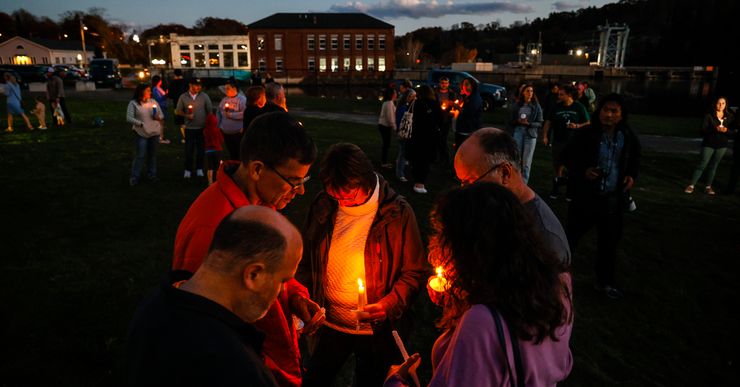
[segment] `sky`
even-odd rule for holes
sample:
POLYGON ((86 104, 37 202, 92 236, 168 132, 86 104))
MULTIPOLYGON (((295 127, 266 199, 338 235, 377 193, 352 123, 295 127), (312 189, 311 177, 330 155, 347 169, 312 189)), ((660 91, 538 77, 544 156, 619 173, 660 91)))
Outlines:
POLYGON ((23 8, 37 16, 45 16, 58 21, 59 15, 67 11, 81 10, 85 11, 92 7, 98 7, 106 10, 105 17, 109 20, 128 26, 129 32, 140 31, 159 24, 176 23, 191 27, 198 19, 206 16, 235 19, 246 25, 277 12, 365 12, 394 25, 396 35, 401 35, 422 27, 440 27, 448 29, 454 24, 469 22, 475 25, 497 21, 503 26, 508 26, 517 21, 530 21, 538 17, 546 17, 550 12, 570 11, 590 6, 599 6, 617 1, 597 0, 513 0, 497 1, 475 0, 364 0, 360 1, 324 0, 275 0, 271 1, 257 0, 226 1, 212 0, 154 0, 68 0, 62 1, 40 0, 3 0, 0 10, 7 13, 23 8))

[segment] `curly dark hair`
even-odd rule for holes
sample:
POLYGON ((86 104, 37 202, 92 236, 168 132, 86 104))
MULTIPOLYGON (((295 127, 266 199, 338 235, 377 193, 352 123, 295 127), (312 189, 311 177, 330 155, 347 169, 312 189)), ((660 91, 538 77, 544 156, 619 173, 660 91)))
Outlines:
POLYGON ((561 275, 566 270, 553 252, 548 249, 525 208, 508 189, 492 183, 479 183, 449 191, 438 198, 431 215, 434 232, 430 240, 430 260, 433 265, 440 265, 446 268, 446 276, 450 284, 443 316, 439 323, 441 328, 453 328, 466 309, 475 304, 490 305, 497 309, 519 338, 539 343, 547 337, 557 340, 555 330, 571 319, 572 315, 564 303, 564 297, 570 300, 569 288, 561 275))

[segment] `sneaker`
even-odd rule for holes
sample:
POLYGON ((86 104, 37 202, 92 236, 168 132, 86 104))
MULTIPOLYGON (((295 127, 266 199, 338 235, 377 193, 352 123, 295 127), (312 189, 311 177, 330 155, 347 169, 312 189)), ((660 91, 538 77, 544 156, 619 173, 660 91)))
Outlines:
POLYGON ((694 186, 692 185, 690 185, 685 188, 684 192, 688 194, 692 194, 694 191, 694 186))
POLYGON ((12 127, 9 127, 5 129, 5 132, 8 133, 12 133, 14 131, 12 127))
POLYGON ((186 180, 187 179, 191 178, 191 172, 187 170, 185 170, 183 176, 186 180))
POLYGON ((425 194, 429 192, 424 188, 426 187, 420 187, 414 186, 413 188, 414 192, 422 194, 425 194))
POLYGON ((160 139, 159 142, 161 144, 170 144, 171 142, 170 140, 166 139, 160 139))
POLYGON ((399 176, 399 181, 404 182, 408 182, 408 179, 403 176, 401 176, 400 178, 399 176))
POLYGON ((46 130, 49 129, 45 126, 39 126, 38 129, 41 130, 46 130))
POLYGON ((705 189, 705 193, 709 195, 713 195, 717 194, 713 190, 711 186, 707 186, 705 189))
POLYGON ((202 169, 197 169, 196 174, 197 177, 204 177, 204 173, 202 169))

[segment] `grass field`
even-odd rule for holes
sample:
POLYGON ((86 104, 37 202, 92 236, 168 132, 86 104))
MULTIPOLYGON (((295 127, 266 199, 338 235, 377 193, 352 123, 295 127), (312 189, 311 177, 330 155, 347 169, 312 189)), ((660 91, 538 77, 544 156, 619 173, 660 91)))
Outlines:
MULTIPOLYGON (((0 386, 54 385, 75 386, 106 386, 123 384, 122 365, 126 328, 138 301, 155 286, 170 265, 175 231, 189 205, 205 187, 205 180, 182 181, 182 145, 174 143, 158 149, 159 183, 127 186, 133 150, 131 128, 124 122, 129 90, 114 99, 94 93, 70 99, 69 106, 76 121, 72 128, 0 135, 0 213, 2 217, 0 276, 0 386), (106 120, 103 128, 93 128, 90 123, 96 115, 106 120)), ((595 254, 595 238, 589 234, 574 256, 573 269, 576 318, 571 345, 576 362, 566 386, 734 386, 738 373, 738 337, 734 331, 740 324, 737 308, 731 306, 738 298, 738 259, 740 255, 740 196, 685 195, 682 191, 696 161, 696 156, 646 153, 634 195, 639 210, 627 215, 618 268, 627 296, 618 302, 602 298, 594 292, 590 257, 595 254)), ((375 127, 315 119, 302 119, 323 152, 333 142, 348 141, 359 144, 378 165, 380 140, 375 127)), ((414 306, 417 318, 409 349, 423 354, 422 380, 430 378, 429 351, 438 333, 433 324, 440 312, 422 295, 414 306)), ((430 177, 430 195, 421 196, 386 173, 392 185, 411 201, 424 234, 434 194, 455 184, 449 169, 437 166, 430 177)), ((303 97, 290 99, 295 106, 373 111, 375 101, 327 102, 303 97)), ((531 184, 543 196, 548 190, 550 157, 544 147, 536 151, 531 184)), ((317 178, 308 183, 307 193, 290 204, 287 214, 298 226, 302 224, 308 203, 320 188, 317 178)), ((675 123, 661 128, 697 128, 686 120, 645 117, 647 128, 655 121, 675 123)), ((729 158, 720 167, 717 180, 725 183, 729 168, 729 158)), ((501 113, 486 116, 486 123, 500 124, 501 113)), ((565 203, 552 204, 559 217, 565 214, 565 203)), ((167 136, 178 140, 171 129, 167 136)))

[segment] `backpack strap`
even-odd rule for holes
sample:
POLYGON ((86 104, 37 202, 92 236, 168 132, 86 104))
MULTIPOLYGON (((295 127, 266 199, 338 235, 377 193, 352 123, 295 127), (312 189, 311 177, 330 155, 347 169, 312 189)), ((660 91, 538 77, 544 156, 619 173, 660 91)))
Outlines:
POLYGON ((506 362, 505 371, 511 376, 511 385, 515 387, 524 387, 524 372, 518 340, 510 327, 508 327, 509 335, 511 339, 516 372, 516 378, 513 373, 508 358, 508 353, 506 345, 506 340, 501 317, 497 310, 493 306, 485 304, 493 316, 496 327, 497 334, 506 362))

